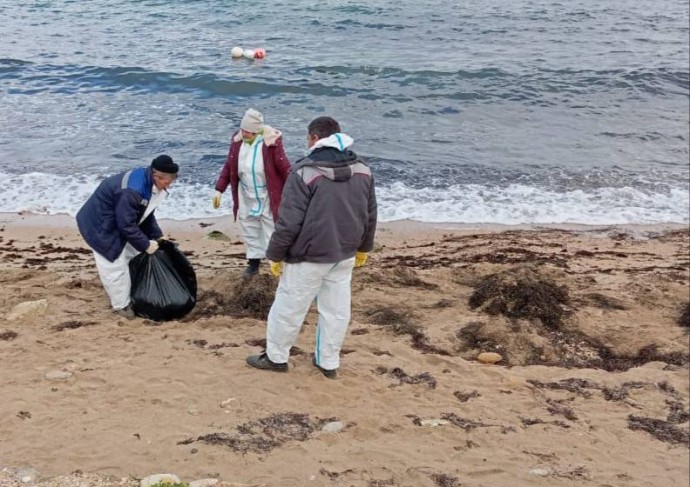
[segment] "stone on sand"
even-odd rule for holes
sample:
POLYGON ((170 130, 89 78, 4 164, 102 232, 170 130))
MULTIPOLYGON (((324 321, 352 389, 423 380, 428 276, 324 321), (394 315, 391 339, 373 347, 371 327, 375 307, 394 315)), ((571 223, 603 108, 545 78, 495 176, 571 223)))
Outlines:
POLYGON ((50 371, 45 374, 45 378, 49 380, 65 380, 69 378, 73 375, 71 372, 59 370, 54 370, 50 371))
POLYGON ((180 478, 173 474, 154 474, 141 479, 140 483, 140 487, 151 487, 157 484, 170 484, 172 485, 181 483, 180 478))
POLYGON ((477 359, 480 363, 489 364, 494 364, 499 362, 504 359, 500 354, 493 352, 484 352, 477 355, 477 359))
POLYGON ((45 312, 48 304, 46 299, 39 299, 41 300, 23 302, 16 305, 10 310, 6 317, 7 321, 13 321, 19 318, 31 315, 34 316, 40 316, 46 313, 45 312))
POLYGON ((327 433, 336 433, 340 432, 344 428, 344 424, 342 422, 338 421, 334 421, 328 423, 323 426, 321 431, 327 433))

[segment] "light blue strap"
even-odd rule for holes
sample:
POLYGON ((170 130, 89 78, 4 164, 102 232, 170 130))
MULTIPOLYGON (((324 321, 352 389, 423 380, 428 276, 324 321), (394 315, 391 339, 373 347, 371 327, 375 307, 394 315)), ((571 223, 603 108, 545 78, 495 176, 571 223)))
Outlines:
POLYGON ((339 133, 334 134, 334 135, 336 138, 340 147, 340 151, 344 151, 345 147, 343 142, 339 133))

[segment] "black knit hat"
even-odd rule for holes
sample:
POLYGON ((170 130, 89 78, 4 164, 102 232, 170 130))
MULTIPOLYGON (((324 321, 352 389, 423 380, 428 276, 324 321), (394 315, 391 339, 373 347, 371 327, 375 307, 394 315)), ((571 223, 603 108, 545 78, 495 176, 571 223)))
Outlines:
POLYGON ((152 160, 151 167, 155 170, 165 173, 170 174, 177 174, 179 169, 178 164, 174 163, 172 158, 167 155, 160 155, 152 160))

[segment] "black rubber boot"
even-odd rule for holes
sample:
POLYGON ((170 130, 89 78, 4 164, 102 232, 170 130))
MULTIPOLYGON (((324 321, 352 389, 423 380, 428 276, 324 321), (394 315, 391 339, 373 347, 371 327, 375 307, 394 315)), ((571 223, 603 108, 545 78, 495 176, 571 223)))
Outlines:
POLYGON ((260 265, 261 259, 248 259, 248 266, 243 274, 248 277, 251 276, 258 274, 260 265))
POLYGON ((250 366, 259 369, 263 370, 267 370, 277 372, 288 372, 288 363, 275 363, 271 361, 268 357, 266 353, 261 353, 263 354, 248 356, 245 362, 250 366))

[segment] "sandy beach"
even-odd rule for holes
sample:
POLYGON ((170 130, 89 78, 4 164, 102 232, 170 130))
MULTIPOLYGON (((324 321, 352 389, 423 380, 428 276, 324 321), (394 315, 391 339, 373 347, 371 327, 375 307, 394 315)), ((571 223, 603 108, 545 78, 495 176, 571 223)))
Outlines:
POLYGON ((688 314, 690 270, 690 234, 680 226, 512 228, 394 223, 380 226, 375 253, 353 276, 353 313, 337 381, 325 379, 311 364, 316 316, 311 311, 291 357, 289 374, 276 374, 247 368, 244 357, 261 351, 266 315, 276 283, 265 263, 259 276, 243 282, 244 248, 229 218, 160 223, 195 265, 200 291, 196 309, 181 321, 157 323, 142 319, 128 320, 112 315, 91 255, 68 216, 0 215, 0 412, 0 485, 139 485, 139 478, 169 472, 186 482, 207 478, 219 479, 218 485, 403 487, 556 486, 686 487, 690 481, 689 448, 690 396, 688 314), (497 364, 480 363, 478 355, 489 352, 501 355, 497 364), (210 231, 223 232, 225 239, 207 239, 210 231))

